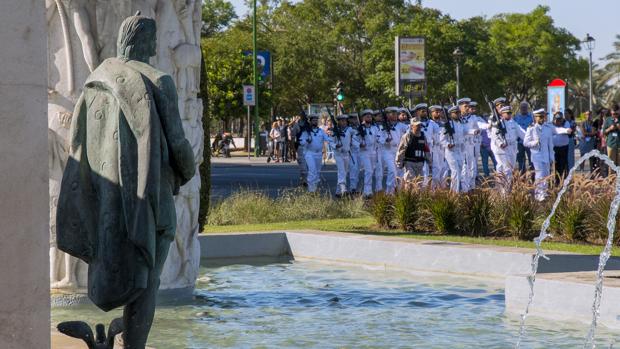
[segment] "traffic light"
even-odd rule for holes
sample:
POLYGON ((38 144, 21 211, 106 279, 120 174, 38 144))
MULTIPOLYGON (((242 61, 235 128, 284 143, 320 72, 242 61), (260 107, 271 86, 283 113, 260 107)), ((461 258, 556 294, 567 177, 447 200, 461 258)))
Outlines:
POLYGON ((345 99, 344 84, 342 81, 338 81, 337 85, 336 86, 336 97, 337 101, 342 101, 345 99))

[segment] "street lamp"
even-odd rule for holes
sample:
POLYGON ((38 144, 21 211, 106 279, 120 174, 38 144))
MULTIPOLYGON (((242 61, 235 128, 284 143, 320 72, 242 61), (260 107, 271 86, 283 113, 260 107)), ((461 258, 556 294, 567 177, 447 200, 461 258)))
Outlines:
POLYGON ((593 104, 592 83, 592 66, 593 68, 592 59, 592 52, 595 46, 595 39, 591 36, 590 36, 588 32, 584 41, 589 52, 589 110, 592 111, 593 109, 593 104))
POLYGON ((464 54, 460 47, 458 47, 453 51, 453 55, 456 65, 456 99, 459 99, 460 77, 459 69, 460 67, 460 62, 464 54))

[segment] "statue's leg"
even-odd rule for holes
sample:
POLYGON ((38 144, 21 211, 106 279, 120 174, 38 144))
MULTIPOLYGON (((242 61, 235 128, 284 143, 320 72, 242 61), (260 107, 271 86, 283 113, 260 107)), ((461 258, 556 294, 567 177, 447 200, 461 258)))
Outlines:
POLYGON ((155 310, 156 298, 160 283, 160 277, 168 252, 171 240, 161 232, 157 232, 155 267, 149 272, 148 286, 140 296, 134 301, 125 306, 124 310, 123 319, 124 324, 123 339, 125 349, 144 349, 147 341, 149 332, 152 324, 155 310))

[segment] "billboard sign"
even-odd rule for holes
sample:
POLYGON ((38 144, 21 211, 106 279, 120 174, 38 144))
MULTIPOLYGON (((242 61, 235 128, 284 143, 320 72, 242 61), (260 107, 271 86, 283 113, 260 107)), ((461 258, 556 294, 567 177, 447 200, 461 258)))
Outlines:
POLYGON ((560 79, 555 79, 547 86, 547 108, 548 116, 549 120, 552 120, 554 114, 558 111, 564 113, 565 109, 565 98, 566 82, 560 79))
POLYGON ((424 82, 426 79, 425 37, 397 37, 395 39, 395 64, 396 72, 395 76, 396 80, 396 87, 397 95, 400 95, 400 90, 403 83, 409 83, 424 82))
MULTIPOLYGON (((269 51, 257 51, 257 69, 261 77, 261 81, 267 81, 267 78, 270 77, 271 71, 271 56, 269 51)), ((245 51, 242 53, 246 56, 252 56, 253 51, 245 51)))

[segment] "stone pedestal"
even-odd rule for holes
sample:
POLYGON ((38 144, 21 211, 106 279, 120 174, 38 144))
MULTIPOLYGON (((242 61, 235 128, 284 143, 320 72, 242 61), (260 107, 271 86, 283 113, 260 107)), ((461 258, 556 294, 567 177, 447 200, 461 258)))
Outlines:
POLYGON ((0 297, 0 349, 48 348, 50 344, 49 262, 48 206, 47 113, 46 31, 43 0, 1 0, 0 5, 0 81, 0 297))

